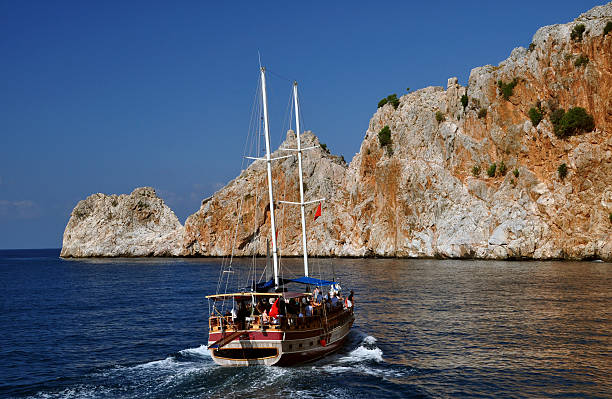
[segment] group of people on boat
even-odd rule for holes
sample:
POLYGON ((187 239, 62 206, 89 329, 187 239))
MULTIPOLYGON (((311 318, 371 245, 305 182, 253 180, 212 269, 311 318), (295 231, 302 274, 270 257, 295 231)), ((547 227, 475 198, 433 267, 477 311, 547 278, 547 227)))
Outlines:
POLYGON ((266 297, 259 299, 256 303, 249 301, 236 301, 234 306, 227 316, 231 316, 232 322, 238 326, 243 326, 247 319, 258 315, 262 325, 274 324, 281 324, 283 318, 296 318, 300 319, 313 316, 330 315, 344 309, 349 309, 353 307, 354 303, 353 295, 355 293, 351 290, 349 295, 345 297, 340 293, 340 287, 336 284, 330 288, 329 292, 323 293, 319 287, 315 287, 311 295, 309 292, 302 295, 297 295, 287 299, 282 295, 278 297, 266 297))

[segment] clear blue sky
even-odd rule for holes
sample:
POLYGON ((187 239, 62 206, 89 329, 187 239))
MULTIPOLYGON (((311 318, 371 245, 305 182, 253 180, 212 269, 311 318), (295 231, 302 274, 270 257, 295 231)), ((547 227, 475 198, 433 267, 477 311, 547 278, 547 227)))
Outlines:
MULTIPOLYGON (((333 153, 344 155, 348 162, 357 151, 379 99, 394 92, 399 94, 432 85, 445 86, 448 77, 457 76, 464 85, 473 67, 501 62, 517 46, 527 46, 539 26, 568 22, 600 2, 587 1, 447 2, 376 1, 316 2, 271 2, 43 1, 5 1, 0 1, 0 248, 60 247, 63 231, 75 203, 93 193, 128 193, 138 186, 153 186, 182 221, 198 209, 202 198, 207 197, 238 174, 258 76, 257 50, 270 70, 300 82, 305 128, 314 131, 333 153)), ((282 122, 290 92, 288 81, 270 78, 272 145, 280 143, 282 122)))

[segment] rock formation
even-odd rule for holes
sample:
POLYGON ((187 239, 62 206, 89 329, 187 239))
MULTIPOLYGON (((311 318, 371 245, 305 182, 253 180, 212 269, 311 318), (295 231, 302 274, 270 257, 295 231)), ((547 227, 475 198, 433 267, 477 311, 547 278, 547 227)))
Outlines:
POLYGON ((102 256, 110 257, 123 256, 178 256, 181 252, 182 226, 175 215, 156 194, 151 187, 136 188, 130 195, 116 195, 94 194, 79 202, 73 211, 63 236, 62 257, 79 257, 102 256))
MULTIPOLYGON (((305 153, 304 174, 308 199, 325 198, 322 218, 312 223, 313 204, 308 211, 309 250, 314 255, 349 256, 462 257, 493 259, 521 258, 542 259, 563 258, 574 259, 597 258, 612 260, 612 81, 612 33, 603 35, 604 26, 612 19, 612 3, 585 12, 572 23, 539 28, 529 48, 515 48, 508 59, 495 66, 489 65, 472 70, 467 87, 459 85, 455 77, 448 80, 447 88, 430 87, 402 96, 396 109, 391 103, 378 108, 371 120, 360 149, 349 165, 324 150, 311 132, 303 136, 303 146, 317 147, 305 153), (582 107, 593 116, 595 130, 565 138, 555 136, 552 114, 558 108, 582 107), (382 147, 378 134, 385 125, 391 130, 391 143, 382 147), (534 107, 544 116, 535 127, 528 113, 534 107), (557 171, 562 162, 568 166, 565 178, 557 171), (495 162, 496 170, 491 178, 486 172, 495 162), (586 28, 578 36, 578 24, 586 28)), ((163 253, 203 256, 266 254, 265 238, 270 236, 264 161, 256 161, 223 189, 203 201, 200 209, 188 218, 182 231, 178 223, 165 225, 169 243, 163 253)), ((64 236, 64 251, 74 257, 105 253, 158 254, 152 242, 135 239, 132 244, 123 241, 124 233, 112 235, 111 219, 84 220, 77 216, 82 200, 73 213, 64 236), (87 230, 95 228, 107 231, 102 245, 87 230)), ((281 252, 284 256, 301 254, 299 208, 278 202, 276 214, 281 252)), ((290 158, 275 163, 274 184, 276 200, 298 201, 296 159, 290 158)), ((295 147, 295 135, 290 131, 280 148, 295 147)), ((120 220, 130 219, 127 213, 120 220)))

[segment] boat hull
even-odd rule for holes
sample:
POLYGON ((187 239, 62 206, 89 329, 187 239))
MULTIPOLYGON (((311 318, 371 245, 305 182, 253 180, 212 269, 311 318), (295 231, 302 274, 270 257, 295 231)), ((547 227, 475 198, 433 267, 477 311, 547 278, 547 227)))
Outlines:
POLYGON ((354 320, 354 316, 350 314, 344 317, 344 322, 337 324, 333 329, 326 331, 322 328, 316 328, 305 330, 282 330, 278 331, 264 330, 243 330, 241 336, 219 349, 210 347, 214 343, 223 337, 221 332, 211 332, 209 337, 209 349, 214 362, 222 366, 276 365, 281 366, 291 366, 317 360, 336 351, 342 347, 347 338, 354 320))

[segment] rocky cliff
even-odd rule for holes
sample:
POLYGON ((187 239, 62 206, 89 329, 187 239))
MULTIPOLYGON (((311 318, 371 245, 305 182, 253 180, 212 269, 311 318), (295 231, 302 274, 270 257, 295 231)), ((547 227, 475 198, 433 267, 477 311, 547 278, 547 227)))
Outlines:
MULTIPOLYGON (((612 19, 612 3, 591 9, 571 23, 544 27, 537 31, 528 49, 518 47, 500 65, 479 67, 471 71, 467 88, 458 84, 456 78, 449 79, 446 89, 432 86, 400 97, 398 104, 389 103, 379 108, 371 120, 360 149, 349 165, 321 148, 313 133, 304 134, 302 145, 317 147, 305 153, 304 166, 307 199, 325 198, 322 217, 312 224, 313 205, 308 209, 309 249, 312 254, 344 256, 466 257, 496 259, 519 258, 599 258, 612 260, 612 75, 612 33, 603 34, 605 24, 612 19), (582 107, 593 117, 595 129, 562 138, 556 128, 555 110, 582 107), (390 130, 390 143, 383 146, 378 133, 387 125, 390 130), (535 127, 529 112, 532 108, 543 118, 535 127), (567 175, 558 172, 561 164, 567 165, 567 175)), ((201 209, 187 219, 183 230, 177 222, 166 225, 167 254, 210 255, 265 253, 265 238, 270 236, 264 161, 256 161, 223 189, 202 202, 201 209)), ((79 202, 64 233, 64 251, 73 256, 101 255, 113 245, 123 248, 114 252, 134 255, 158 253, 152 241, 134 239, 132 244, 123 241, 124 233, 112 235, 111 220, 97 217, 90 221, 76 217, 79 202), (106 229, 104 252, 90 231, 89 240, 79 239, 89 229, 106 229)), ((276 214, 281 254, 298 255, 301 251, 299 222, 298 207, 278 202, 276 214)), ((296 159, 290 158, 278 162, 273 176, 276 200, 298 201, 296 159)), ((295 135, 290 131, 281 148, 295 147, 295 135)), ((96 197, 100 202, 109 197, 96 197)))
POLYGON ((151 187, 136 188, 130 195, 116 195, 94 194, 79 202, 73 210, 63 236, 62 257, 119 256, 176 256, 181 254, 181 240, 183 228, 175 215, 156 194, 151 187))

